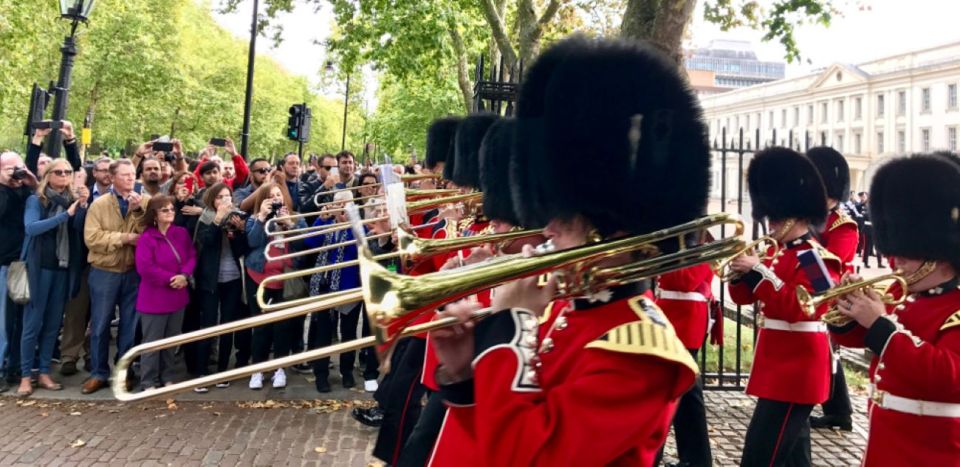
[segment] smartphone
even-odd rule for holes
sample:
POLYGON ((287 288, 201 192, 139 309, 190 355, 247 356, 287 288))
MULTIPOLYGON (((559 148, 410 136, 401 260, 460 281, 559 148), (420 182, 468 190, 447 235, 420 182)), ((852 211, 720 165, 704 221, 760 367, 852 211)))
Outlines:
POLYGON ((152 146, 153 151, 158 152, 168 152, 173 150, 174 146, 172 142, 154 142, 152 146))
POLYGON ((330 169, 329 173, 332 175, 338 175, 339 173, 339 171, 337 167, 334 167, 330 169))
POLYGON ((225 147, 226 143, 226 139, 216 138, 211 138, 209 142, 211 145, 221 147, 225 147))
POLYGON ((33 129, 45 129, 58 130, 62 128, 62 121, 42 120, 44 121, 37 121, 32 123, 33 129))

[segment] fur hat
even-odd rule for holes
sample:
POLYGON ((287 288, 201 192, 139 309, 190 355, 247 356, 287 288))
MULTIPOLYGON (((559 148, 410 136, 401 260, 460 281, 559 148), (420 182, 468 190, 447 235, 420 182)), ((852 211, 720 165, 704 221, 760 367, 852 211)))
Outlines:
POLYGON ((584 215, 603 236, 618 231, 643 233, 689 221, 705 213, 710 176, 710 155, 699 103, 675 63, 650 44, 607 39, 591 39, 575 35, 550 48, 532 65, 520 91, 517 108, 516 158, 511 165, 517 178, 513 185, 514 203, 523 224, 529 227, 542 225, 551 219, 584 215))
POLYGON ((766 218, 771 220, 800 219, 818 225, 825 221, 827 210, 826 194, 822 180, 811 160, 788 148, 780 147, 772 147, 757 153, 749 164, 747 175, 750 195, 753 206, 753 216, 756 221, 766 218))
POLYGON ((849 193, 850 181, 849 166, 844 156, 840 153, 831 147, 822 146, 809 149, 807 152, 807 156, 813 163, 820 175, 825 187, 827 197, 839 201, 845 200, 849 193))
POLYGON ((870 189, 869 209, 878 248, 886 255, 900 256, 913 259, 947 261, 960 270, 960 162, 955 155, 939 154, 918 154, 908 157, 896 158, 881 166, 874 175, 870 189))
POLYGON ((503 119, 492 124, 483 139, 480 149, 479 157, 480 169, 479 173, 481 190, 483 194, 483 214, 490 219, 504 221, 514 225, 520 225, 512 201, 511 195, 510 162, 516 121, 503 119))
POLYGON ((485 113, 468 116, 463 119, 457 130, 455 138, 455 162, 452 175, 449 179, 460 187, 480 188, 479 155, 481 143, 490 126, 500 118, 496 114, 485 113))
POLYGON ((425 164, 426 168, 433 169, 438 163, 447 161, 452 152, 454 139, 457 127, 461 119, 456 117, 449 117, 436 120, 429 127, 427 133, 425 164))

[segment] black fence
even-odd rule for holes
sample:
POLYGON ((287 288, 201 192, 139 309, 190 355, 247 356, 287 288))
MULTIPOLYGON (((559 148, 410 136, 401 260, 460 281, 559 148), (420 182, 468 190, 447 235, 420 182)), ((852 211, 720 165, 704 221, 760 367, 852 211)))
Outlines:
MULTIPOLYGON (((757 315, 751 310, 728 301, 726 285, 715 281, 714 291, 724 308, 725 324, 724 345, 711 345, 708 337, 698 356, 704 388, 714 390, 742 390, 749 375, 749 364, 752 360, 757 337, 757 315)), ((719 164, 719 198, 720 208, 713 211, 736 213, 747 219, 750 213, 745 210, 746 191, 745 176, 746 168, 752 155, 764 148, 775 146, 785 146, 803 152, 811 147, 811 135, 807 131, 800 135, 792 131, 777 133, 776 129, 769 133, 770 138, 763 141, 761 132, 757 129, 750 138, 742 128, 730 135, 724 127, 720 132, 719 139, 714 139, 712 144, 713 164, 719 164), (735 166, 736 177, 731 177, 731 171, 735 166)), ((753 240, 766 234, 766 226, 753 220, 749 233, 753 240)), ((720 237, 725 237, 733 232, 727 232, 725 226, 721 226, 720 237)), ((825 139, 821 138, 821 144, 825 144, 825 139)))

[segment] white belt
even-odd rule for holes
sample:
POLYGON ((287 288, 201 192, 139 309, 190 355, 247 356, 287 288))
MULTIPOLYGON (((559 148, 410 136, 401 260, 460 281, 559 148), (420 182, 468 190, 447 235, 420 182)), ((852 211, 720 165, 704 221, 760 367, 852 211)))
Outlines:
POLYGON ((926 401, 911 399, 894 395, 884 391, 876 390, 874 384, 868 387, 871 400, 877 405, 885 409, 906 413, 924 416, 931 416, 951 418, 960 418, 960 403, 950 403, 926 401))
POLYGON ((827 331, 827 327, 825 323, 816 321, 804 321, 791 323, 786 321, 774 319, 764 318, 762 327, 768 329, 795 332, 803 332, 814 333, 825 332, 827 331))
POLYGON ((702 302, 707 302, 706 298, 702 293, 696 292, 685 292, 666 290, 660 290, 657 291, 657 296, 662 299, 702 302))

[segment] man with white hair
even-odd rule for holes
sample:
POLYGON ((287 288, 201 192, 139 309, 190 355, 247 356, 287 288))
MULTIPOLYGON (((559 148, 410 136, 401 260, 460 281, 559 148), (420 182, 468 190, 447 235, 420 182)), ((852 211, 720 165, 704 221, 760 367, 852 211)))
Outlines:
MULTIPOLYGON (((7 283, 8 268, 12 262, 20 258, 22 245, 25 237, 24 226, 24 214, 26 201, 37 184, 37 179, 26 167, 21 157, 13 152, 0 153, 0 239, 4 239, 0 244, 0 364, 1 366, 8 349, 6 322, 7 311, 11 309, 13 304, 8 298, 7 283)), ((0 378, 0 393, 10 389, 4 378, 0 378)), ((13 364, 7 371, 16 372, 13 364)), ((19 361, 19 358, 11 358, 7 361, 19 361)), ((20 347, 16 345, 8 348, 20 347)))

